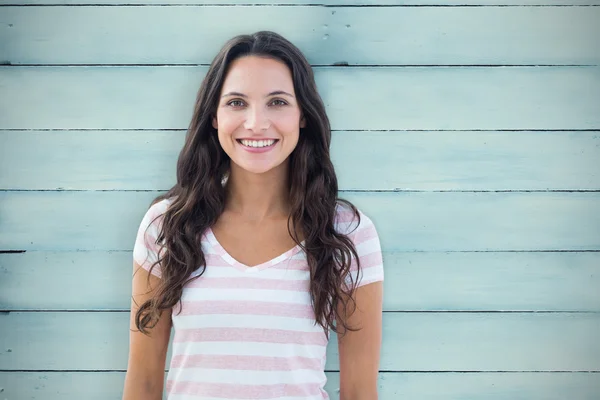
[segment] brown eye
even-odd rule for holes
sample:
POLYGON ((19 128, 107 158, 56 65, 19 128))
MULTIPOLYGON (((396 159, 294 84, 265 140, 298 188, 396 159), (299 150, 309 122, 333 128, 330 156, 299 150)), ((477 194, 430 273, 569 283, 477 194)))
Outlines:
POLYGON ((243 106, 243 102, 240 100, 232 100, 227 104, 233 107, 239 107, 243 106))
POLYGON ((281 106, 286 105, 288 104, 284 101, 280 99, 276 99, 272 101, 272 104, 277 106, 281 106))

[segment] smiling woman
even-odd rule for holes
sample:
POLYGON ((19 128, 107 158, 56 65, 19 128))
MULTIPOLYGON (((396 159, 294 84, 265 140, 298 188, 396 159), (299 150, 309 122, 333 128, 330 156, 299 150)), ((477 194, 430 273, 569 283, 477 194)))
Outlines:
POLYGON ((166 387, 169 400, 265 398, 306 399, 327 399, 325 369, 326 349, 332 330, 338 333, 341 399, 376 399, 381 336, 383 266, 379 238, 371 220, 350 203, 339 198, 337 179, 330 157, 331 130, 323 103, 318 93, 310 64, 295 46, 274 32, 260 32, 231 39, 214 59, 198 93, 194 113, 177 166, 177 184, 155 200, 141 222, 135 244, 129 361, 123 400, 162 399, 164 371, 171 328, 174 328, 173 351, 166 387))
POLYGON ((284 180, 287 167, 287 159, 298 143, 300 129, 305 127, 306 123, 295 95, 291 71, 283 62, 269 58, 253 56, 246 56, 236 60, 231 64, 222 88, 222 94, 212 126, 217 130, 220 144, 232 161, 231 168, 238 168, 255 173, 262 173, 275 169, 279 177, 273 179, 284 180), (255 156, 258 152, 262 156, 255 156))

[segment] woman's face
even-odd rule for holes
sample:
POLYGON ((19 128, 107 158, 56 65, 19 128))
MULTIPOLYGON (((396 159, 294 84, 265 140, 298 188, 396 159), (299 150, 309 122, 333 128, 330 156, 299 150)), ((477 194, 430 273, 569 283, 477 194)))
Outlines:
POLYGON ((258 174, 264 173, 284 164, 287 159, 298 143, 299 132, 306 124, 301 115, 301 111, 295 95, 291 72, 285 64, 274 59, 251 56, 236 59, 230 66, 224 81, 215 118, 212 122, 213 127, 218 130, 218 138, 221 146, 235 164, 247 171, 258 174))

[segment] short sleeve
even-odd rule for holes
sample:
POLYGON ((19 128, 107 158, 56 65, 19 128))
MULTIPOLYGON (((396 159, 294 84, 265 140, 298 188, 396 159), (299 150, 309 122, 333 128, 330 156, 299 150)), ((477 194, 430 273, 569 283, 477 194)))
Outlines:
MULTIPOLYGON (((355 246, 360 264, 360 273, 358 269, 356 261, 353 257, 350 271, 345 282, 348 287, 352 286, 354 282, 358 282, 355 287, 359 287, 371 283, 384 280, 384 274, 383 261, 379 237, 375 226, 371 219, 359 210, 360 220, 357 227, 357 219, 354 215, 350 221, 348 217, 342 217, 341 222, 355 246)), ((346 215, 354 213, 348 212, 346 215)))
POLYGON ((133 250, 133 260, 143 268, 160 278, 162 274, 159 263, 153 269, 152 266, 159 260, 161 247, 157 242, 162 224, 162 217, 167 207, 167 201, 163 200, 156 203, 149 208, 145 214, 139 226, 133 250))

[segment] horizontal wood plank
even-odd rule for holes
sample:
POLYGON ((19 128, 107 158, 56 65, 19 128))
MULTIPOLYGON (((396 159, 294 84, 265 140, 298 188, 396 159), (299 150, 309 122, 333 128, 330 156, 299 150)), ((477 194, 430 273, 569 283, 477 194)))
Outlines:
POLYGON ((0 58, 14 65, 23 64, 209 64, 225 42, 234 35, 262 30, 272 30, 280 33, 300 47, 312 64, 329 65, 342 62, 354 65, 594 65, 600 64, 600 53, 595 38, 600 37, 600 8, 578 7, 312 7, 301 6, 273 7, 240 6, 232 7, 213 6, 197 7, 180 6, 103 7, 7 7, 2 10, 3 20, 9 27, 0 30, 0 41, 7 44, 0 47, 0 58), (227 20, 228 24, 215 24, 211 22, 227 20))
MULTIPOLYGON (((380 369, 384 371, 600 371, 600 342, 597 337, 600 327, 600 313, 551 313, 545 314, 523 313, 384 313, 383 344, 380 369)), ((0 370, 124 370, 127 364, 128 346, 129 312, 17 312, 0 315, 0 370)), ((337 339, 332 335, 328 349, 326 369, 339 370, 337 339)))
MULTIPOLYGON (((241 5, 292 6, 296 5, 307 6, 377 6, 400 7, 423 6, 423 0, 293 0, 289 1, 279 0, 178 0, 172 3, 165 0, 0 0, 0 5, 166 5, 170 6, 177 5, 228 5, 241 5)), ((484 6, 583 6, 600 4, 600 0, 429 0, 426 5, 446 7, 484 6)))
MULTIPOLYGON (((385 252, 383 256, 385 269, 384 292, 384 311, 600 311, 600 252, 574 253, 410 253, 385 252)), ((19 254, 0 254, 0 310, 128 310, 130 306, 132 252, 93 252, 30 252, 19 254)))
MULTIPOLYGON (((600 131, 582 132, 406 132, 334 131, 332 145, 332 157, 338 177, 340 189, 345 190, 600 190, 600 176, 597 172, 600 167, 600 131)), ((0 188, 14 190, 168 190, 175 182, 175 168, 178 155, 184 141, 185 131, 0 131, 0 172, 0 188)))
MULTIPOLYGON (((314 74, 334 130, 563 130, 600 129, 600 67, 527 67, 483 68, 455 67, 421 68, 416 67, 362 68, 323 67, 315 69, 314 74)), ((0 69, 0 129, 188 129, 197 90, 206 72, 206 67, 5 67, 0 69), (35 119, 30 111, 35 109, 35 119)))
MULTIPOLYGON (((600 379, 597 373, 397 373, 381 372, 379 376, 378 388, 380 400, 410 399, 415 400, 463 400, 467 398, 483 400, 595 400, 600 390, 600 379)), ((68 398, 92 400, 121 400, 125 376, 125 372, 0 372, 0 385, 4 390, 3 395, 8 399, 31 400, 37 399, 52 400, 63 400, 68 398)), ((328 380, 325 388, 332 400, 338 399, 339 372, 326 372, 328 380)))
MULTIPOLYGON (((351 201, 373 219, 378 230, 383 251, 462 251, 565 250, 600 250, 600 193, 532 193, 510 192, 503 193, 423 192, 345 192, 341 196, 351 201)), ((141 219, 157 192, 0 192, 0 250, 131 250, 141 219)))

